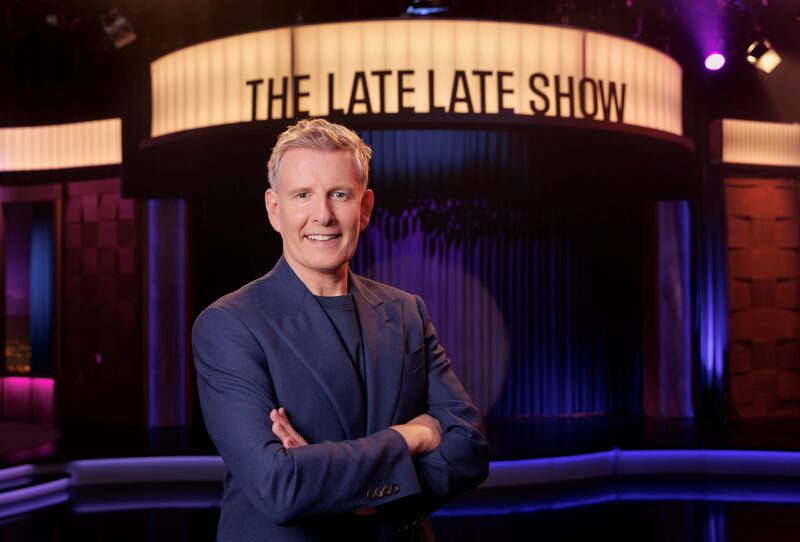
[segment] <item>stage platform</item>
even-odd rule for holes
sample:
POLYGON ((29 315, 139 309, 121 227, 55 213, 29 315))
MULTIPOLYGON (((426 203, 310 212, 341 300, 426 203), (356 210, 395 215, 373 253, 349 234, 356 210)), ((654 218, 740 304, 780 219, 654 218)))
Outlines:
MULTIPOLYGON (((530 537, 544 541, 597 539, 719 542, 794 541, 800 528, 800 420, 746 420, 736 424, 709 426, 686 420, 594 417, 491 421, 487 425, 493 460, 487 482, 442 507, 430 518, 438 541, 517 540, 530 537)), ((49 541, 69 539, 162 540, 173 542, 214 540, 219 514, 224 466, 204 431, 169 429, 143 429, 90 425, 54 427, 3 421, 0 425, 0 450, 4 460, 0 472, 0 540, 49 541)))

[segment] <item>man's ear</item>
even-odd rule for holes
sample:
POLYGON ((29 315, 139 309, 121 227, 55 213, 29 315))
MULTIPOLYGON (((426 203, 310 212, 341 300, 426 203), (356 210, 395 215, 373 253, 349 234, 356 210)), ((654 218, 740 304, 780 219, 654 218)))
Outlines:
POLYGON ((374 192, 370 189, 366 189, 361 200, 361 216, 360 231, 364 232, 371 218, 371 214, 374 204, 374 192))
POLYGON ((276 192, 271 187, 265 191, 265 205, 270 223, 273 228, 276 232, 280 233, 280 223, 278 219, 278 197, 276 192))

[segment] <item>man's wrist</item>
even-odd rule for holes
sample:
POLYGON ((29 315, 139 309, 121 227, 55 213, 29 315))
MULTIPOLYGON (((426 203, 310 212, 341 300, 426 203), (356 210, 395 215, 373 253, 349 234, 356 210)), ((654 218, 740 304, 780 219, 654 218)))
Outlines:
POLYGON ((413 457, 419 454, 421 440, 416 430, 416 427, 408 424, 402 424, 400 425, 392 426, 389 428, 400 434, 404 441, 408 450, 409 454, 413 457))

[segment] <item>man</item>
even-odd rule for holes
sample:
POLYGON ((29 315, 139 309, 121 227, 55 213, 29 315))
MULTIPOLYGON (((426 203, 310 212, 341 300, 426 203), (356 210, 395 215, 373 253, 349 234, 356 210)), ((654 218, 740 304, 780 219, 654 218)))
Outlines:
POLYGON ((371 149, 350 129, 319 119, 301 121, 280 135, 268 164, 269 184, 264 198, 271 226, 283 237, 283 256, 269 274, 216 301, 196 319, 192 339, 200 398, 207 428, 227 467, 218 541, 355 539, 360 540, 432 540, 427 515, 443 502, 483 481, 488 473, 488 449, 479 413, 453 373, 421 298, 353 274, 347 266, 369 221, 375 195, 367 186, 371 149))

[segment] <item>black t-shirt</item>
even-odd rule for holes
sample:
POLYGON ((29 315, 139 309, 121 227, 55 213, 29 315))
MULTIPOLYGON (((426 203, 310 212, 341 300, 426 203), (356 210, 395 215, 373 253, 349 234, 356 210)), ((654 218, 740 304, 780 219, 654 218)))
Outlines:
POLYGON ((359 322, 353 297, 349 294, 342 296, 315 296, 334 326, 348 354, 360 384, 363 400, 366 400, 366 382, 364 352, 359 322))

